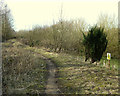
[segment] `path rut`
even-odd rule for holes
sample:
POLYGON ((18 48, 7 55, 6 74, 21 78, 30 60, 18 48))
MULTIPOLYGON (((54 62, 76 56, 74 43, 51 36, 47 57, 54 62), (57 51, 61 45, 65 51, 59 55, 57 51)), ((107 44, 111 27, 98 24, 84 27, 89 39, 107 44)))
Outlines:
POLYGON ((53 62, 52 63, 50 59, 46 59, 48 65, 46 66, 48 66, 48 70, 49 74, 46 87, 45 93, 48 94, 59 94, 60 92, 60 91, 56 83, 56 77, 55 79, 56 69, 55 64, 53 62))

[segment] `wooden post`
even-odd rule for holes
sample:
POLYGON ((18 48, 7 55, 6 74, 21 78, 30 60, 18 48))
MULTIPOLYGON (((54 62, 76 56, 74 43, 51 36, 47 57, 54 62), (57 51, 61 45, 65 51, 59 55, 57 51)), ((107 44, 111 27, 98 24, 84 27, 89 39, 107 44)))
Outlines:
POLYGON ((110 69, 110 60, 108 60, 108 66, 110 69))

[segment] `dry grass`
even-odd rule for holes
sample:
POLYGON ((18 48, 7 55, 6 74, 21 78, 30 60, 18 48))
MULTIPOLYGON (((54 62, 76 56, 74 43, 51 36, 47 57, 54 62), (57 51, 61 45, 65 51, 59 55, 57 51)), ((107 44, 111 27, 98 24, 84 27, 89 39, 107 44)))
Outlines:
POLYGON ((38 55, 39 53, 47 57, 53 59, 56 64, 58 72, 57 74, 58 84, 58 85, 62 92, 68 94, 68 93, 73 94, 118 94, 119 85, 118 78, 118 70, 114 69, 114 68, 110 70, 110 69, 100 65, 91 64, 88 62, 84 63, 84 57, 83 57, 61 53, 50 52, 50 51, 44 48, 39 48, 24 46, 19 44, 13 43, 12 45, 11 40, 10 42, 4 43, 3 46, 3 64, 4 72, 3 70, 4 77, 3 75, 4 82, 2 83, 6 84, 8 88, 4 87, 4 92, 7 88, 7 92, 11 92, 11 90, 14 89, 12 92, 18 92, 18 90, 16 91, 15 89, 20 89, 25 88, 24 92, 22 89, 23 94, 24 93, 37 93, 44 92, 45 78, 45 68, 46 70, 45 62, 42 60, 40 55, 38 55), (17 46, 20 45, 19 47, 17 46))
POLYGON ((3 47, 2 52, 2 57, 3 79, 3 93, 8 94, 13 94, 18 93, 16 94, 36 93, 44 93, 46 78, 46 64, 42 58, 41 55, 35 53, 28 49, 26 48, 29 46, 26 46, 15 40, 10 40, 7 42, 2 44, 3 47))
POLYGON ((41 49, 41 53, 55 61, 56 63, 57 69, 58 67, 58 72, 57 76, 59 88, 61 89, 63 93, 68 94, 68 93, 73 94, 118 94, 119 87, 118 76, 118 70, 114 69, 114 68, 110 70, 110 69, 100 65, 92 64, 91 64, 88 62, 85 63, 83 60, 84 60, 84 57, 77 56, 61 53, 57 54, 57 53, 50 52, 46 52, 46 51, 41 49))

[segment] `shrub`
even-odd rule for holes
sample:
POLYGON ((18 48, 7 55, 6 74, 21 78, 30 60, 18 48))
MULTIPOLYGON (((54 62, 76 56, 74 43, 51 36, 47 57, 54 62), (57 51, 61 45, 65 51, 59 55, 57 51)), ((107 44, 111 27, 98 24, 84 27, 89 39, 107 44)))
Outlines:
POLYGON ((85 60, 86 62, 88 58, 91 58, 93 64, 95 61, 100 61, 101 57, 102 57, 103 53, 106 49, 108 41, 106 38, 106 34, 104 32, 103 34, 104 28, 99 27, 95 26, 91 28, 88 33, 87 36, 83 33, 83 38, 84 36, 83 43, 83 44, 85 48, 85 53, 86 59, 85 60))

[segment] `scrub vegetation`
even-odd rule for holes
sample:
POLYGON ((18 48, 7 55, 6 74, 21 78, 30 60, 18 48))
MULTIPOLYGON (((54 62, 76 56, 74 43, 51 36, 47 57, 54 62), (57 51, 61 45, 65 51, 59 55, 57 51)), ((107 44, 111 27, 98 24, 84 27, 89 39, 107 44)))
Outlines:
POLYGON ((50 77, 52 81, 53 80, 58 80, 52 84, 56 84, 56 86, 60 90, 61 94, 118 94, 119 88, 118 76, 119 76, 118 72, 119 68, 119 57, 118 50, 119 46, 118 37, 118 33, 117 20, 115 16, 110 16, 107 14, 103 14, 99 15, 96 25, 97 27, 92 26, 88 26, 85 20, 81 19, 71 20, 63 20, 61 11, 61 16, 59 22, 53 22, 53 25, 40 27, 39 25, 34 26, 32 30, 20 30, 16 33, 13 27, 12 16, 10 15, 10 11, 6 4, 0 2, 2 9, 0 9, 0 14, 2 18, 2 22, 0 23, 2 26, 1 30, 2 38, 1 43, 2 41, 2 82, 3 94, 47 94, 45 90, 47 85, 47 81, 50 77), (53 70, 56 69, 55 76, 51 77, 49 75, 50 68, 48 71, 47 65, 53 64, 54 65, 53 70), (106 58, 106 53, 111 53, 110 67, 108 67, 108 62, 106 58), (85 63, 86 53, 87 48, 87 53, 94 62, 90 63, 90 59, 85 63), (85 38, 89 37, 93 29, 95 37, 86 39, 85 38), (46 62, 45 58, 47 58, 51 63, 46 62), (92 47, 88 46, 91 42, 92 47), (103 35, 98 36, 99 33, 103 35), (92 50, 93 51, 89 51, 89 49, 92 50))
POLYGON ((44 93, 45 91, 47 76, 47 72, 48 74, 46 63, 42 56, 42 55, 36 53, 32 51, 30 47, 22 44, 19 42, 13 39, 14 40, 10 40, 5 43, 2 44, 3 49, 2 50, 2 80, 3 80, 2 84, 3 90, 3 94, 27 94, 27 93, 31 94, 35 94, 44 93))

